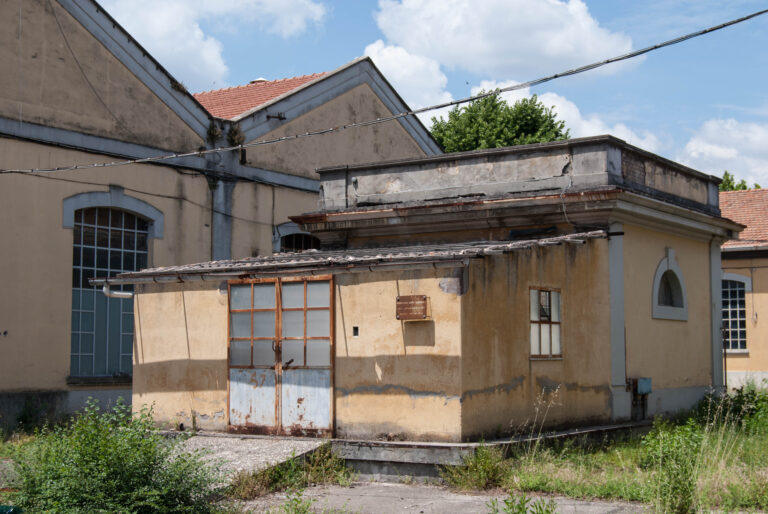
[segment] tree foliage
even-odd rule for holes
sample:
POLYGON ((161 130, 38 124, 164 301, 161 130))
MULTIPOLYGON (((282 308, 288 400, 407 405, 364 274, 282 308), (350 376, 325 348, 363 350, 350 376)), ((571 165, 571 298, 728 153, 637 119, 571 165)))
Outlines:
MULTIPOLYGON (((747 184, 745 180, 743 179, 738 182, 736 182, 735 176, 731 174, 726 170, 723 175, 722 181, 719 187, 719 191, 735 191, 746 190, 750 189, 747 184)), ((755 183, 751 189, 760 189, 761 187, 759 184, 755 183)))
POLYGON ((552 108, 544 106, 535 95, 530 98, 521 99, 510 106, 497 92, 486 97, 473 101, 462 107, 456 106, 448 113, 448 120, 432 118, 432 134, 446 152, 464 151, 563 140, 569 138, 569 131, 565 126, 564 121, 558 120, 552 108))

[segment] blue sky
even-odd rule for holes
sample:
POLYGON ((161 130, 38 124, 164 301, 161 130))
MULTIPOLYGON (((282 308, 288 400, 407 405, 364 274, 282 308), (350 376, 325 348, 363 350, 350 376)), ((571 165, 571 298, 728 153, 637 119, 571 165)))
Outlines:
MULTIPOLYGON (((767 8, 766 0, 647 0, 643 2, 623 0, 259 0, 103 0, 103 6, 192 92, 243 84, 257 77, 275 79, 331 70, 361 55, 369 55, 412 108, 466 96, 486 88, 521 82, 630 51, 767 8)), ((544 84, 531 90, 507 95, 510 101, 535 92, 565 120, 573 137, 610 133, 631 143, 706 172, 721 175, 726 168, 740 178, 768 185, 768 14, 732 27, 648 54, 644 58, 544 84)))

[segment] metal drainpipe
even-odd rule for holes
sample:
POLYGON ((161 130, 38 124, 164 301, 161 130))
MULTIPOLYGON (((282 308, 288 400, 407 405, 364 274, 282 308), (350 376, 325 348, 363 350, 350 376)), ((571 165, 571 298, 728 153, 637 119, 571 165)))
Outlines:
POLYGON ((133 298, 134 294, 132 291, 111 291, 109 283, 103 283, 103 294, 110 298, 133 298))

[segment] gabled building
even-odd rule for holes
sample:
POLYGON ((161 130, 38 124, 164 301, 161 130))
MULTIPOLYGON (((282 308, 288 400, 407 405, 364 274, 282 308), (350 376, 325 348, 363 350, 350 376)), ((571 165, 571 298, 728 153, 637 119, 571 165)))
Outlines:
POLYGON ((108 288, 135 286, 134 407, 153 404, 159 422, 192 424, 205 429, 274 434, 332 435, 345 438, 461 441, 502 433, 536 419, 538 407, 552 403, 543 425, 560 426, 638 419, 691 407, 710 389, 724 385, 720 325, 720 246, 742 227, 720 216, 717 187, 720 180, 652 154, 606 135, 551 143, 321 169, 321 209, 291 218, 299 227, 320 240, 320 250, 149 269, 99 281, 108 288))
POLYGON ((768 322, 760 318, 768 309, 768 190, 757 189, 753 190, 720 192, 720 202, 723 215, 745 226, 738 238, 722 245, 722 300, 723 336, 728 388, 739 388, 751 382, 758 386, 766 387, 768 378, 768 322))
POLYGON ((290 215, 316 209, 320 183, 310 170, 340 163, 435 155, 441 152, 424 127, 412 116, 381 126, 332 133, 307 140, 254 147, 237 152, 198 154, 194 152, 351 123, 407 110, 407 106, 368 59, 363 58, 324 74, 275 82, 257 103, 223 94, 229 111, 223 112, 204 100, 215 93, 192 95, 93 0, 11 0, 0 4, 0 232, 5 242, 0 259, 0 276, 6 285, 0 295, 0 424, 15 425, 20 412, 64 412, 79 407, 89 395, 110 401, 118 396, 131 397, 133 343, 133 300, 127 297, 105 297, 87 281, 150 267, 260 255, 315 244, 288 219, 290 215), (103 166, 113 162, 176 154, 186 155, 124 166, 103 166))

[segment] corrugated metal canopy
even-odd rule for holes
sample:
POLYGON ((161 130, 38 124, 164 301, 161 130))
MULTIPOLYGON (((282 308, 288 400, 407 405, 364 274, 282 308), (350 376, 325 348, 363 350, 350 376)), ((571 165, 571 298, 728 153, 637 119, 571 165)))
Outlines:
POLYGON ((224 260, 177 266, 152 268, 137 272, 123 273, 114 278, 92 280, 93 284, 123 284, 182 280, 205 276, 213 278, 222 277, 312 273, 337 273, 360 268, 367 269, 382 267, 410 267, 415 265, 432 264, 437 265, 460 262, 468 259, 537 247, 558 245, 565 243, 579 244, 591 239, 607 237, 606 230, 598 230, 544 238, 513 241, 482 241, 458 243, 332 250, 310 250, 294 253, 285 253, 235 260, 224 260))

